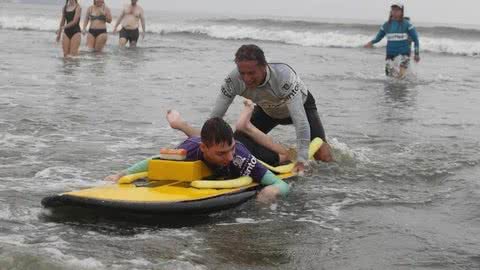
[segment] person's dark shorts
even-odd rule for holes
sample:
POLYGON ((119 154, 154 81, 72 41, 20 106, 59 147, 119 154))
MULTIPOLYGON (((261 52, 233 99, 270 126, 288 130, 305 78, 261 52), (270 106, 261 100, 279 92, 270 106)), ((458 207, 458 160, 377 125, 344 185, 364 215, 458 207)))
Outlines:
POLYGON ((138 27, 137 29, 128 30, 124 28, 123 27, 119 33, 120 38, 125 38, 128 42, 132 43, 132 42, 136 43, 138 41, 139 35, 139 31, 138 27))
MULTIPOLYGON (((246 134, 242 132, 236 131, 234 134, 235 139, 243 143, 250 152, 257 158, 273 166, 279 166, 279 157, 277 153, 265 147, 258 144, 246 134)), ((251 123, 260 130, 266 134, 278 125, 289 125, 293 123, 291 118, 279 119, 273 118, 266 114, 260 106, 256 105, 251 118, 251 123)), ((314 97, 309 92, 304 106, 311 131, 310 137, 312 139, 319 137, 326 142, 326 138, 324 129, 319 117, 314 97)))

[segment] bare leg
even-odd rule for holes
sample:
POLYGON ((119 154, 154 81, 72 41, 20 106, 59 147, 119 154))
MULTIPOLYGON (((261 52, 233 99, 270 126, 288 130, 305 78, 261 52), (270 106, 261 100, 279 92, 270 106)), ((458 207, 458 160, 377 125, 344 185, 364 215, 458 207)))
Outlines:
POLYGON ((401 79, 405 78, 407 69, 406 67, 401 66, 399 70, 399 73, 398 78, 401 79))
POLYGON ((120 38, 119 41, 119 47, 124 48, 125 48, 127 43, 127 39, 123 38, 120 38))
POLYGON ((200 136, 200 130, 193 127, 188 124, 187 122, 182 119, 178 111, 174 110, 168 110, 166 116, 167 120, 172 128, 184 132, 188 137, 199 136, 200 136))
POLYGON ((76 33, 72 38, 70 44, 70 53, 73 57, 74 56, 78 55, 79 49, 81 42, 81 33, 76 33))
POLYGON ((129 47, 131 48, 135 48, 137 44, 137 41, 131 41, 129 47))
POLYGON ((287 161, 295 159, 296 153, 291 149, 289 149, 278 143, 274 142, 273 138, 264 133, 257 128, 250 122, 251 116, 253 112, 254 106, 253 101, 246 99, 244 102, 245 107, 241 113, 239 118, 235 126, 237 131, 240 131, 246 134, 256 142, 261 145, 279 154, 280 161, 281 163, 287 161))
POLYGON ((71 42, 69 38, 63 33, 63 37, 62 44, 64 57, 68 57, 70 54, 70 44, 71 42))
POLYGON ((87 46, 90 50, 94 50, 95 46, 95 38, 92 34, 88 33, 87 36, 87 46))
POLYGON ((107 41, 108 35, 105 33, 101 33, 103 34, 98 35, 96 39, 95 40, 95 47, 94 47, 96 52, 101 52, 103 49, 107 41))

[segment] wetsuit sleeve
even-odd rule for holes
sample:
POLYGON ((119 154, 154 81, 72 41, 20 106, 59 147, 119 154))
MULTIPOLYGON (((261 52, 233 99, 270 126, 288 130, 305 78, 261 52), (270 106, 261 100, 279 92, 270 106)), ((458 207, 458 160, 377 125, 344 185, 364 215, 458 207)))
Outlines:
POLYGON ((386 24, 382 25, 380 29, 375 38, 371 41, 373 45, 374 44, 375 44, 379 42, 385 37, 386 33, 384 29, 385 29, 385 25, 386 24))
POLYGON ((295 128, 297 141, 298 157, 298 162, 304 162, 308 160, 308 150, 310 142, 310 126, 306 115, 301 92, 291 99, 287 104, 292 121, 295 128))
POLYGON ((239 91, 240 86, 237 79, 234 78, 235 76, 233 71, 225 80, 223 85, 221 87, 221 91, 217 97, 214 107, 211 113, 210 117, 223 117, 235 98, 239 91))
POLYGON ((278 187, 280 190, 280 194, 283 196, 287 195, 289 192, 290 187, 289 186, 287 183, 282 180, 277 176, 271 172, 269 171, 268 170, 262 178, 260 183, 263 185, 267 186, 268 185, 272 185, 278 187))
POLYGON ((310 142, 311 131, 304 105, 303 95, 308 92, 304 83, 294 71, 289 67, 288 73, 284 73, 286 80, 282 82, 283 87, 281 87, 282 95, 286 101, 286 105, 295 128, 296 134, 297 149, 298 155, 297 160, 300 162, 306 162, 308 159, 308 150, 310 142))
POLYGON ((419 48, 420 46, 418 34, 415 28, 412 24, 409 24, 408 33, 411 38, 412 39, 414 43, 414 47, 415 55, 419 56, 419 48))
POLYGON ((229 107, 232 103, 234 99, 234 95, 233 97, 226 96, 222 93, 220 93, 217 97, 214 107, 210 115, 211 118, 216 117, 223 117, 228 109, 229 107))
POLYGON ((149 161, 153 158, 150 158, 143 160, 131 166, 125 170, 125 173, 128 175, 137 173, 144 172, 148 171, 148 165, 149 161))

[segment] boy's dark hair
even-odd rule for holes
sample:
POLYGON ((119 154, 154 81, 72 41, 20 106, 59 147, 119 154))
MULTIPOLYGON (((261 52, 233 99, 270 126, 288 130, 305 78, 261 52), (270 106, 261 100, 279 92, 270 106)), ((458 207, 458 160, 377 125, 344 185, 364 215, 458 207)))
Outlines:
POLYGON ((226 143, 227 145, 231 145, 233 142, 233 133, 232 129, 229 124, 225 122, 222 118, 216 117, 210 119, 205 122, 201 130, 201 141, 208 147, 213 145, 226 143))
POLYGON ((237 51, 235 55, 235 63, 237 63, 243 61, 257 61, 258 65, 261 65, 266 66, 267 64, 263 50, 256 45, 252 44, 248 44, 246 45, 242 45, 237 51))

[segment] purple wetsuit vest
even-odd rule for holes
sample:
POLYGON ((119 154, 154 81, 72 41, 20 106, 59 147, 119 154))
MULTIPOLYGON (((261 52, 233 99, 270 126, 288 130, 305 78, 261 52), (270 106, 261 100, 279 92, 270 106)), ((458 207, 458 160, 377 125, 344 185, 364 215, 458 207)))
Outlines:
POLYGON ((187 160, 191 161, 202 160, 214 172, 215 176, 218 176, 232 178, 236 178, 242 176, 250 176, 255 182, 261 182, 261 180, 267 171, 267 168, 260 163, 241 142, 236 141, 235 149, 232 162, 226 167, 209 164, 204 158, 202 151, 200 149, 200 145, 201 141, 200 137, 190 137, 178 146, 177 149, 185 149, 187 152, 187 160))

